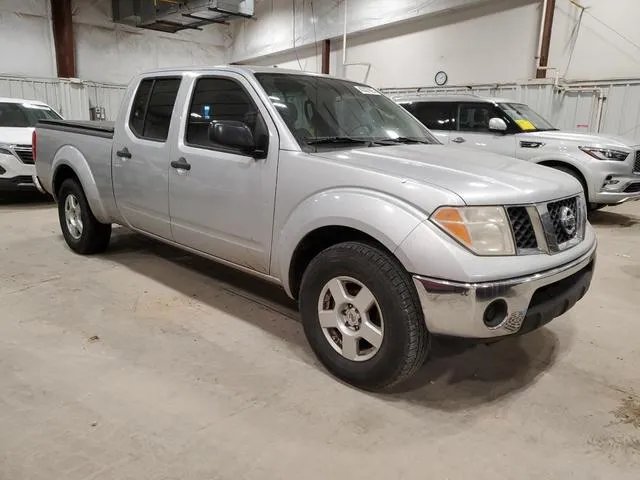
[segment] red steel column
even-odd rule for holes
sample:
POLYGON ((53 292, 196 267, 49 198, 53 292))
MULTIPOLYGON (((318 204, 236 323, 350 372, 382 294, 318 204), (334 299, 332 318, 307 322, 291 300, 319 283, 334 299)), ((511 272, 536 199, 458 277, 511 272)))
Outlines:
POLYGON ((56 55, 56 60, 58 77, 67 78, 76 77, 75 52, 75 48, 72 18, 72 0, 51 0, 51 6, 53 33, 56 55))
MULTIPOLYGON (((540 55, 539 62, 539 67, 547 67, 550 47, 551 35, 553 23, 555 7, 555 0, 547 0, 547 7, 545 13, 541 45, 539 55, 540 55)), ((542 69, 538 68, 536 74, 536 78, 546 78, 546 69, 542 69)))
POLYGON ((325 39, 322 44, 322 74, 329 74, 330 68, 330 39, 325 39))

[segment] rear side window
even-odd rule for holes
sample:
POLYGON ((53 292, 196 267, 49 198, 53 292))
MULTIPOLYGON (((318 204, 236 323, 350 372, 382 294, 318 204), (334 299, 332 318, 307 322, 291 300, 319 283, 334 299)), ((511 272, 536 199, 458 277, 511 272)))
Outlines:
POLYGON ((140 84, 133 103, 129 124, 131 129, 135 135, 141 138, 157 141, 165 141, 168 135, 172 114, 181 80, 180 78, 156 78, 143 80, 140 84))
POLYGON ((229 120, 245 123, 251 130, 256 138, 266 134, 266 127, 252 99, 240 84, 234 80, 226 78, 205 77, 198 80, 195 86, 187 122, 186 143, 190 145, 226 151, 236 152, 228 147, 216 144, 209 139, 208 130, 212 121, 221 120, 229 120))
POLYGON ((432 130, 455 130, 455 109, 453 104, 448 102, 418 102, 411 104, 411 108, 406 108, 428 128, 432 130))

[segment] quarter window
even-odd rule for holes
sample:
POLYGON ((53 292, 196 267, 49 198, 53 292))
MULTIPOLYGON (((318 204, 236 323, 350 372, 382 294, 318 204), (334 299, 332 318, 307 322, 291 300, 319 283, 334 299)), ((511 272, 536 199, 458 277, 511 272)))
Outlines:
POLYGON ((177 78, 157 78, 155 79, 146 79, 141 82, 133 102, 129 125, 134 134, 138 137, 156 141, 166 141, 168 134, 172 115, 181 80, 177 78))
POLYGON ((186 144, 236 153, 242 153, 235 149, 215 143, 209 137, 209 127, 211 122, 224 120, 242 122, 249 127, 255 138, 266 135, 266 128, 255 104, 243 87, 236 81, 228 78, 210 77, 205 77, 198 80, 195 86, 188 119, 186 135, 186 144))

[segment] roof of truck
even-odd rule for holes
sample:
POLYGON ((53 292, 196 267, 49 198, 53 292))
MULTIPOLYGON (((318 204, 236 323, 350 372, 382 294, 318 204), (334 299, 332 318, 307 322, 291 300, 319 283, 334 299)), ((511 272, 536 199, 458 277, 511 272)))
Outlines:
POLYGON ((425 95, 416 94, 412 95, 399 95, 391 97, 398 103, 432 102, 476 102, 499 103, 516 103, 511 99, 496 97, 481 97, 473 95, 466 95, 462 94, 458 95, 425 95))
POLYGON ((296 74, 318 76, 325 76, 329 77, 330 75, 291 69, 285 69, 276 67, 268 66, 238 65, 211 65, 213 66, 192 67, 173 67, 148 70, 142 72, 142 75, 147 75, 156 73, 177 72, 204 72, 216 70, 218 71, 222 70, 226 71, 237 72, 266 73, 277 73, 296 74))

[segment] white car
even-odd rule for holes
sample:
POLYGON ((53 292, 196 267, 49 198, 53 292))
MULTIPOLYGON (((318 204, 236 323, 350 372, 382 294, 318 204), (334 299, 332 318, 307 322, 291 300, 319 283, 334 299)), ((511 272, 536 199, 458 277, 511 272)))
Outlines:
POLYGON ((41 120, 48 119, 61 119, 62 117, 49 106, 42 102, 11 98, 0 98, 0 191, 32 189, 36 188, 34 181, 36 173, 32 148, 32 137, 35 125, 41 120))
POLYGON ((442 143, 485 150, 510 156, 555 168, 571 175, 581 182, 591 209, 640 199, 640 146, 631 141, 607 135, 561 131, 524 104, 505 99, 488 99, 471 96, 436 96, 395 99, 396 101, 416 117, 435 134, 442 143))

